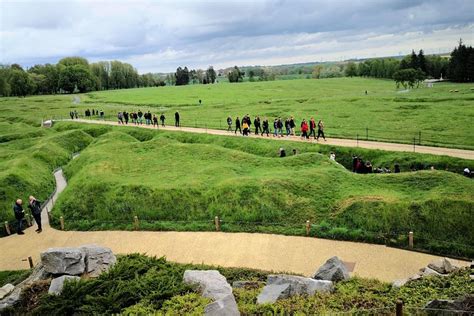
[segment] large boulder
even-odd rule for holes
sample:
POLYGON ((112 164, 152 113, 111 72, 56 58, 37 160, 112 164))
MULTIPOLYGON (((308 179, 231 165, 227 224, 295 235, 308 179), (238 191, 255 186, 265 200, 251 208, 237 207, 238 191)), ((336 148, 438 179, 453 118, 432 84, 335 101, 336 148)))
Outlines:
POLYGON ((14 290, 15 286, 9 283, 7 284, 6 284, 0 288, 0 300, 4 298, 7 295, 14 290))
POLYGON ((289 296, 298 295, 313 295, 317 292, 331 292, 333 289, 333 282, 325 280, 317 280, 310 278, 303 277, 290 275, 269 275, 267 278, 267 285, 274 285, 290 284, 289 296))
POLYGON ((81 250, 77 248, 50 248, 45 251, 41 253, 41 261, 47 273, 56 274, 80 275, 84 273, 85 269, 85 253, 81 250))
POLYGON ((81 252, 85 253, 85 263, 86 267, 85 271, 89 277, 95 277, 99 276, 103 272, 108 271, 108 269, 116 263, 116 258, 111 249, 109 248, 96 245, 86 245, 80 247, 81 252))
POLYGON ((348 269, 342 261, 336 256, 334 256, 326 261, 326 263, 317 270, 313 278, 317 280, 325 280, 332 281, 336 282, 349 279, 350 278, 348 269))
POLYGON ((290 295, 290 284, 286 283, 288 284, 273 284, 265 286, 260 294, 258 295, 257 300, 257 304, 272 303, 273 303, 280 299, 288 298, 290 295))
POLYGON ((191 285, 197 286, 203 296, 213 299, 215 301, 207 306, 205 310, 205 315, 227 315, 231 316, 236 315, 240 315, 235 299, 233 295, 231 286, 227 282, 226 278, 220 274, 218 270, 186 270, 183 279, 184 283, 191 285))
POLYGON ((79 277, 75 276, 64 275, 64 276, 59 277, 52 280, 49 288, 48 291, 49 294, 53 294, 57 295, 61 294, 62 290, 64 286, 65 281, 77 280, 81 279, 79 277))
POLYGON ((454 271, 458 268, 447 258, 440 258, 428 264, 428 268, 432 269, 440 274, 448 274, 454 271))

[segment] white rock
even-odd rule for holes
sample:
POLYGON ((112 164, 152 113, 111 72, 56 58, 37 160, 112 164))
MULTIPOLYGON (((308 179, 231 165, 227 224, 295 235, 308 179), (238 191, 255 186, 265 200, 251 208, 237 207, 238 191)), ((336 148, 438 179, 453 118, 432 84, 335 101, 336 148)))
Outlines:
POLYGON ((15 289, 14 285, 7 283, 9 284, 6 284, 2 287, 0 289, 0 299, 2 299, 7 295, 15 289))
POLYGON ((81 279, 79 277, 75 276, 64 275, 64 276, 59 277, 52 280, 49 288, 48 291, 49 294, 53 294, 57 295, 61 294, 63 288, 66 281, 77 280, 81 279))

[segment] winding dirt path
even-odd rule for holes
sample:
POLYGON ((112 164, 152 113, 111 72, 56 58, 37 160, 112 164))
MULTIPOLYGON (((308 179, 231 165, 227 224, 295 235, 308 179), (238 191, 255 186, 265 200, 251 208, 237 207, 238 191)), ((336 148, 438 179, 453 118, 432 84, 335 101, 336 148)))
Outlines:
MULTIPOLYGON (((13 235, 0 239, 0 270, 28 269, 27 257, 31 256, 36 264, 39 260, 40 252, 51 247, 70 247, 93 243, 109 247, 117 254, 140 253, 157 256, 166 256, 168 260, 183 263, 201 263, 231 267, 243 267, 302 274, 309 276, 329 258, 336 255, 346 262, 355 264, 352 275, 390 281, 409 277, 438 257, 436 256, 370 244, 302 237, 253 233, 188 232, 104 231, 81 232, 75 231, 62 231, 51 228, 47 220, 46 209, 51 210, 58 196, 68 184, 61 170, 54 172, 57 186, 53 199, 46 204, 43 211, 43 231, 40 235, 34 232, 34 226, 25 230, 25 235, 13 235)), ((467 266, 469 262, 455 261, 459 265, 467 266)))
MULTIPOLYGON (((442 155, 466 159, 474 160, 474 151, 460 149, 439 147, 411 145, 405 144, 370 141, 353 140, 351 139, 327 138, 327 141, 321 140, 317 142, 312 140, 304 140, 297 136, 289 137, 283 137, 275 138, 271 135, 268 139, 283 141, 291 141, 308 142, 345 147, 357 147, 369 149, 375 149, 388 151, 407 152, 412 152, 436 155, 442 155)), ((136 125, 132 124, 126 125, 120 125, 116 122, 100 120, 92 120, 78 119, 74 120, 66 119, 60 121, 71 121, 80 123, 97 124, 117 126, 123 126, 139 128, 144 128, 171 131, 177 131, 216 135, 239 137, 243 136, 222 130, 200 128, 184 127, 179 127, 169 126, 156 128, 151 125, 136 125)), ((249 138, 260 138, 267 139, 267 137, 256 136, 252 133, 249 138)))

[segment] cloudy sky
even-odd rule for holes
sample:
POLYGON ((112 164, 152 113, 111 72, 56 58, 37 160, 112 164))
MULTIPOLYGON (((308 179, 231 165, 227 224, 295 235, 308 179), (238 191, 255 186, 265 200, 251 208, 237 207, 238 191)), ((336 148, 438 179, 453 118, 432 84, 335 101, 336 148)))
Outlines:
POLYGON ((67 56, 84 56, 90 61, 107 60, 119 60, 133 64, 140 73, 174 71, 179 65, 194 68, 205 68, 210 65, 219 68, 236 65, 269 65, 316 61, 340 60, 352 58, 389 56, 409 53, 413 49, 424 49, 426 53, 450 52, 460 38, 469 45, 474 45, 474 0, 283 0, 214 0, 210 1, 190 0, 146 0, 128 1, 120 0, 48 1, 40 0, 22 1, 0 0, 0 64, 17 63, 28 67, 38 63, 55 63, 61 58, 67 56))

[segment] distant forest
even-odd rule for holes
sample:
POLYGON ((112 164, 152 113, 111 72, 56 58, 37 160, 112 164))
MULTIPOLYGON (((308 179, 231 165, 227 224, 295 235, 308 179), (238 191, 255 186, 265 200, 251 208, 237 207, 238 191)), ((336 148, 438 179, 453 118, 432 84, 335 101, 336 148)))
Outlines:
POLYGON ((155 74, 149 73, 140 75, 132 65, 118 61, 103 61, 90 64, 87 59, 80 57, 67 57, 62 59, 56 64, 37 65, 25 70, 18 64, 6 65, 0 65, 0 96, 18 96, 66 93, 82 93, 92 91, 146 87, 156 87, 168 85, 212 84, 224 77, 231 83, 247 81, 264 81, 280 79, 308 78, 321 79, 347 76, 351 77, 356 76, 394 79, 397 85, 402 85, 406 87, 414 87, 427 78, 442 78, 457 82, 474 82, 474 50, 471 46, 467 46, 460 40, 458 45, 451 53, 449 57, 445 57, 437 55, 425 55, 422 49, 402 58, 391 57, 341 62, 311 63, 275 66, 261 66, 233 67, 216 71, 211 66, 206 70, 190 70, 186 67, 178 67, 175 73, 165 74, 155 74))

